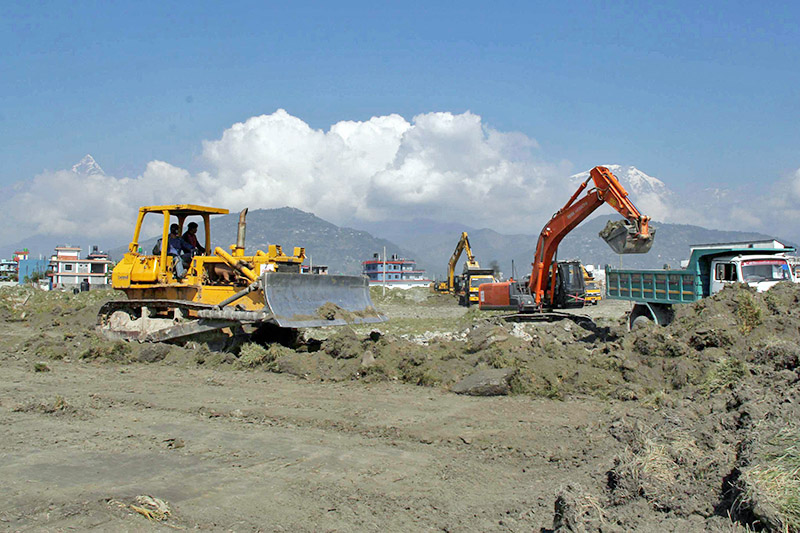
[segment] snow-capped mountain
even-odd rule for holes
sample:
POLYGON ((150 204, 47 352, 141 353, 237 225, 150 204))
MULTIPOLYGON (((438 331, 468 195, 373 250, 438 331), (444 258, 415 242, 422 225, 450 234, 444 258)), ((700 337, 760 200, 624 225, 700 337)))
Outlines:
POLYGON ((72 168, 72 172, 83 176, 100 175, 105 175, 104 171, 91 155, 87 154, 76 164, 72 168))
MULTIPOLYGON (((671 194, 665 183, 654 177, 650 176, 633 166, 610 165, 602 165, 609 169, 618 179, 623 186, 634 198, 650 194, 654 194, 666 197, 671 194)), ((586 180, 589 176, 590 172, 586 171, 581 173, 571 176, 571 180, 577 183, 586 180)))
MULTIPOLYGON (((672 221, 680 217, 677 208, 675 195, 662 181, 645 173, 633 166, 628 166, 608 164, 604 166, 612 172, 629 194, 630 198, 641 212, 658 221, 672 221)), ((590 177, 590 170, 570 177, 571 181, 576 185, 590 177)))

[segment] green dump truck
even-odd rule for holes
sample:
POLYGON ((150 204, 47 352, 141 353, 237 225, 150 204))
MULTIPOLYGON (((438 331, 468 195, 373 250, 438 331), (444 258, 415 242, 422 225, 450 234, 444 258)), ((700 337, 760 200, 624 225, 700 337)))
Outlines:
POLYGON ((606 298, 631 301, 633 306, 629 315, 628 326, 632 328, 650 319, 660 325, 670 324, 673 317, 673 305, 691 303, 718 292, 725 286, 734 283, 746 283, 760 292, 766 291, 780 281, 795 281, 787 255, 796 252, 794 248, 788 247, 777 241, 747 242, 692 245, 689 260, 682 263, 680 270, 638 270, 606 268, 606 298))

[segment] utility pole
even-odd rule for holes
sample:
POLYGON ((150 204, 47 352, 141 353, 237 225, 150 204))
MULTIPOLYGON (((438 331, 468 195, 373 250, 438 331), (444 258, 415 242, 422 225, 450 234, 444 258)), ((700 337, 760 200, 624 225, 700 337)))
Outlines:
POLYGON ((386 269, 387 264, 386 261, 387 261, 386 254, 386 248, 384 245, 383 252, 383 296, 385 296, 386 284, 386 274, 387 276, 386 269))

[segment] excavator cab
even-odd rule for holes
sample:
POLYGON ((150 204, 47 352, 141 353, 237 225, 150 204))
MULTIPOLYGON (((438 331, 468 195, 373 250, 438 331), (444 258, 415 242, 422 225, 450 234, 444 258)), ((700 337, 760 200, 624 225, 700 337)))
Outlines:
POLYGON ((561 308, 581 308, 585 305, 586 289, 581 261, 559 261, 557 265, 557 274, 555 298, 556 307, 561 308))

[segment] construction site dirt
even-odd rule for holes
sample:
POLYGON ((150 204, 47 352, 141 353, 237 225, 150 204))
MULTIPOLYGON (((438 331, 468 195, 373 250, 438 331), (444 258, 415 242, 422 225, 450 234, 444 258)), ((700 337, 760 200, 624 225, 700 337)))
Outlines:
POLYGON ((0 480, 0 525, 7 530, 44 530, 419 531, 795 531, 799 524, 798 493, 800 389, 800 286, 785 282, 762 294, 740 285, 680 309, 668 327, 648 325, 628 333, 624 316, 629 304, 607 301, 576 311, 593 319, 512 323, 423 290, 372 292, 373 303, 391 320, 376 325, 308 330, 267 343, 246 343, 239 353, 214 352, 201 345, 143 344, 104 340, 93 330, 99 306, 118 295, 105 291, 71 294, 4 288, 0 293, 0 480))

